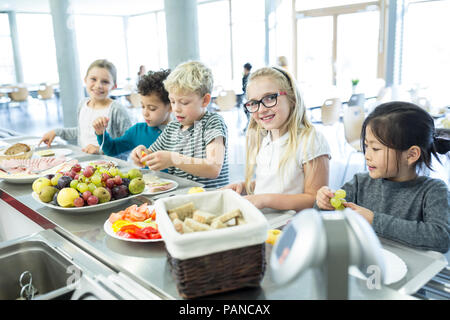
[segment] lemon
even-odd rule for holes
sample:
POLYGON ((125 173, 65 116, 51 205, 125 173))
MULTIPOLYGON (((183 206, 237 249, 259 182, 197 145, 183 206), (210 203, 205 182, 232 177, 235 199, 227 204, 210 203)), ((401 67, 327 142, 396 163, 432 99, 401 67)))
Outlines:
POLYGON ((283 231, 281 231, 277 229, 271 229, 273 230, 268 230, 268 238, 266 240, 267 243, 274 245, 277 241, 282 232, 283 231))
POLYGON ((78 198, 80 196, 79 195, 78 191, 74 189, 69 187, 70 188, 64 188, 60 190, 58 194, 57 199, 58 204, 62 207, 73 207, 74 205, 74 199, 78 198))
POLYGON ((39 194, 42 189, 46 186, 50 186, 52 185, 50 180, 44 177, 42 177, 37 179, 33 182, 32 187, 33 191, 37 194, 39 194))
POLYGON ((205 190, 201 187, 193 187, 189 189, 188 194, 192 194, 196 193, 205 192, 205 190))

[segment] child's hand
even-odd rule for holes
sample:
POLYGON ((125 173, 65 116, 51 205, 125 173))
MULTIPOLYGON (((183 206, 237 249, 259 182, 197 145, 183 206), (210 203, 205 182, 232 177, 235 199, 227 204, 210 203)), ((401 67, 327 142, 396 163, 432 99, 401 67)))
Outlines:
POLYGON ((56 134, 54 130, 48 131, 50 132, 45 133, 38 145, 39 146, 43 141, 49 147, 51 147, 51 144, 54 139, 56 136, 56 134))
POLYGON ((316 197, 316 202, 318 207, 323 210, 335 210, 335 208, 331 205, 330 200, 333 196, 334 198, 334 193, 326 186, 322 186, 318 191, 316 197))
POLYGON ((107 127, 109 120, 109 118, 107 117, 99 117, 93 121, 93 128, 95 129, 95 133, 98 135, 102 135, 105 131, 107 127))
POLYGON ((93 144, 89 144, 83 148, 82 147, 82 151, 87 153, 90 154, 99 154, 99 146, 91 145, 93 144))
POLYGON ((135 165, 136 165, 142 168, 146 166, 145 165, 142 161, 143 156, 143 152, 146 154, 150 153, 148 149, 143 145, 139 145, 132 150, 130 156, 135 165))
POLYGON ((362 216, 371 224, 373 223, 374 214, 373 211, 370 210, 355 204, 351 202, 344 202, 343 204, 345 208, 350 208, 358 213, 362 216))
POLYGON ((169 167, 174 166, 173 156, 174 156, 172 152, 161 150, 163 151, 159 151, 151 153, 141 158, 141 161, 145 163, 151 170, 158 171, 163 170, 169 167))
POLYGON ((230 189, 234 191, 239 194, 244 194, 242 193, 246 191, 245 190, 244 182, 239 182, 241 183, 236 183, 227 185, 221 188, 222 189, 230 189))
POLYGON ((267 207, 265 203, 266 196, 263 194, 259 194, 261 195, 248 195, 244 196, 244 198, 251 202, 253 205, 259 209, 263 209, 263 208, 267 207))

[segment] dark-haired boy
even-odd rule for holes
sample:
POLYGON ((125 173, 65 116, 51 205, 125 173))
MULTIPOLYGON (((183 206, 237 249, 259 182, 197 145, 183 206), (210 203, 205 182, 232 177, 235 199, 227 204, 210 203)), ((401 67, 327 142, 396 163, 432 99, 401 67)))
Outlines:
POLYGON ((107 117, 99 117, 93 123, 98 142, 105 155, 112 156, 116 156, 128 153, 137 146, 142 145, 150 146, 159 136, 170 121, 171 108, 168 93, 164 87, 163 82, 169 74, 171 70, 163 70, 155 72, 150 71, 138 82, 138 92, 141 98, 142 112, 145 122, 136 123, 125 132, 123 136, 114 139, 105 131, 109 121, 107 117))

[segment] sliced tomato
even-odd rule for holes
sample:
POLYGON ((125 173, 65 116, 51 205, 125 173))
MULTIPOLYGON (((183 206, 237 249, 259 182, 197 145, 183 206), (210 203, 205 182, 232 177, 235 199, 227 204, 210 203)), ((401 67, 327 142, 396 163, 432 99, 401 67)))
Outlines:
POLYGON ((159 232, 158 233, 154 233, 150 235, 150 239, 160 239, 162 238, 159 232))
POLYGON ((156 213, 155 209, 154 209, 151 214, 150 217, 152 220, 156 220, 156 213))

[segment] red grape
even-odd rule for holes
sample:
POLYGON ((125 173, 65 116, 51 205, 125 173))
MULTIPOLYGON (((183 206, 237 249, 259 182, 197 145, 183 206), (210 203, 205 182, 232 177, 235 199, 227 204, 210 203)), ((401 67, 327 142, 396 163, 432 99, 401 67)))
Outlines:
POLYGON ((106 186, 111 189, 115 186, 115 179, 111 178, 108 178, 110 179, 106 180, 106 186))
POLYGON ((115 186, 116 185, 121 185, 122 183, 122 178, 118 175, 116 175, 114 179, 115 186))
POLYGON ((92 195, 91 191, 84 191, 82 195, 83 199, 87 201, 90 196, 92 196, 92 195))
POLYGON ((74 199, 74 204, 76 207, 80 207, 84 206, 84 199, 80 197, 74 199))
POLYGON ((92 195, 92 196, 89 197, 87 201, 87 204, 90 205, 94 205, 98 204, 99 199, 98 198, 98 197, 92 195))
POLYGON ((83 173, 84 176, 87 177, 91 177, 93 175, 94 171, 92 166, 87 166, 89 167, 86 167, 83 173))
POLYGON ((80 172, 82 168, 80 164, 75 164, 71 169, 76 172, 80 172))
POLYGON ((109 174, 105 173, 102 173, 102 182, 106 182, 110 177, 109 174))

